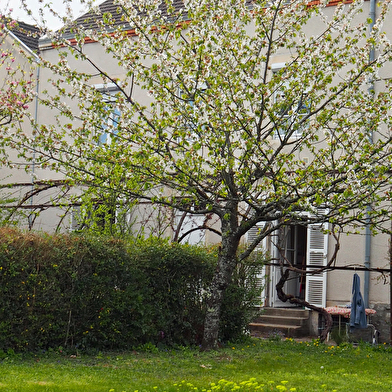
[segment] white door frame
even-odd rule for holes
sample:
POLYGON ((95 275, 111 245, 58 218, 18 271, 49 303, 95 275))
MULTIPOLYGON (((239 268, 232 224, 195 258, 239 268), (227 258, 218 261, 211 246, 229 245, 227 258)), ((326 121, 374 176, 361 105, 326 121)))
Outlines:
MULTIPOLYGON (((322 224, 307 224, 306 251, 306 257, 307 271, 312 270, 311 264, 318 266, 322 265, 325 266, 327 262, 328 240, 328 234, 325 233, 328 228, 328 223, 322 224)), ((325 271, 324 273, 312 275, 306 274, 305 293, 305 300, 314 306, 326 307, 326 299, 327 277, 325 271)), ((270 293, 268 306, 275 307, 283 307, 296 306, 287 302, 283 302, 277 297, 276 287, 281 275, 280 270, 280 266, 271 266, 271 273, 269 291, 270 293)), ((272 254, 276 261, 279 257, 279 252, 277 248, 274 244, 278 239, 279 232, 277 231, 271 236, 272 254)), ((287 286, 291 282, 286 282, 284 287, 288 293, 290 290, 287 286)))
MULTIPOLYGON (((281 276, 281 266, 271 266, 271 276, 269 290, 270 294, 269 299, 269 307, 295 307, 296 305, 289 302, 284 302, 279 299, 277 293, 276 289, 276 285, 279 281, 281 276)), ((294 279, 297 279, 296 273, 290 272, 292 280, 286 281, 284 286, 284 290, 292 294, 297 291, 297 287, 300 284, 294 279)), ((280 256, 277 246, 274 246, 274 243, 277 243, 280 230, 277 230, 271 237, 273 259, 278 260, 280 256)), ((297 229, 295 229, 294 235, 295 247, 297 244, 297 229)), ((293 225, 294 228, 298 225, 293 225)))

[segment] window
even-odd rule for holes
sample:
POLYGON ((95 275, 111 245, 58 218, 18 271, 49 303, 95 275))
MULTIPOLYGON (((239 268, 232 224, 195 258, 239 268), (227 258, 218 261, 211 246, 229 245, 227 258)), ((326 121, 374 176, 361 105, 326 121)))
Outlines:
MULTIPOLYGON (((183 117, 182 125, 189 134, 188 140, 197 140, 200 136, 199 132, 198 132, 202 117, 200 113, 200 108, 203 104, 203 99, 202 94, 207 90, 207 86, 204 82, 200 84, 195 86, 193 89, 186 91, 183 89, 179 88, 179 92, 178 95, 180 99, 181 104, 180 109, 182 113, 182 119, 183 117)), ((201 124, 202 129, 204 124, 201 124)))
POLYGON ((105 104, 104 111, 102 118, 102 126, 99 134, 98 141, 99 146, 107 145, 111 144, 114 138, 118 133, 118 127, 121 113, 116 103, 116 93, 119 93, 117 88, 113 83, 108 85, 97 85, 95 86, 98 91, 102 93, 102 99, 105 104))
POLYGON ((118 126, 120 117, 120 113, 119 109, 116 107, 111 109, 113 110, 108 109, 107 118, 105 118, 108 120, 103 123, 103 131, 99 137, 99 145, 109 144, 112 142, 114 135, 115 137, 118 133, 118 126))
POLYGON ((206 218, 204 215, 190 215, 183 212, 178 211, 175 215, 175 231, 178 231, 178 239, 181 239, 181 243, 187 243, 193 245, 203 245, 205 241, 205 229, 203 229, 206 218))
POLYGON ((280 229, 279 235, 281 236, 281 244, 282 249, 281 258, 282 263, 285 264, 289 263, 294 266, 300 269, 304 269, 306 257, 306 242, 307 236, 306 227, 301 225, 287 225, 280 229))
MULTIPOLYGON (((290 137, 301 137, 305 125, 303 121, 310 111, 310 101, 306 89, 299 89, 295 88, 293 92, 293 81, 285 78, 280 84, 274 94, 274 107, 276 110, 274 117, 274 121, 276 129, 275 134, 275 138, 281 139, 287 135, 290 137)), ((285 64, 277 64, 271 68, 275 74, 279 72, 283 77, 284 73, 280 72, 283 68, 285 64)))
POLYGON ((92 229, 101 231, 106 230, 112 231, 114 229, 119 230, 123 233, 128 232, 132 225, 130 212, 133 204, 123 200, 103 200, 100 202, 97 201, 90 205, 73 205, 70 215, 70 231, 81 231, 85 229, 92 229))

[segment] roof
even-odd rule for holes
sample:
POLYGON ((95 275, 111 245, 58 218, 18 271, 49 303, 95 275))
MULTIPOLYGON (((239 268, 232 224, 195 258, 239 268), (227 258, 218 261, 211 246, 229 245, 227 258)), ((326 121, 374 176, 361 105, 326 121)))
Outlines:
POLYGON ((40 35, 40 29, 36 26, 31 25, 24 22, 17 21, 16 23, 12 23, 11 19, 7 18, 8 19, 0 21, 0 22, 5 24, 9 31, 11 31, 13 35, 17 37, 21 42, 34 52, 38 52, 39 47, 38 43, 40 35))
MULTIPOLYGON (((123 14, 121 10, 121 5, 117 4, 114 4, 115 0, 105 0, 98 6, 100 10, 100 14, 98 14, 93 11, 88 12, 75 19, 73 26, 76 27, 81 27, 94 29, 98 26, 96 22, 102 19, 102 15, 105 13, 111 13, 113 21, 112 29, 122 25, 126 28, 131 28, 134 26, 129 26, 123 19, 123 14)), ((182 8, 184 8, 184 0, 171 0, 175 10, 178 11, 182 8)), ((351 0, 327 0, 327 6, 331 6, 336 5, 341 2, 351 2, 351 0)), ((160 7, 163 15, 168 15, 166 3, 162 0, 160 7)), ((320 0, 309 0, 309 5, 320 4, 320 0)), ((245 0, 248 7, 252 8, 252 4, 254 0, 245 0)), ((128 0, 129 2, 133 2, 136 7, 138 4, 138 0, 128 0)), ((72 32, 72 26, 71 28, 67 28, 65 32, 69 33, 72 32)), ((185 14, 183 19, 186 19, 185 14)))
MULTIPOLYGON (((109 13, 112 15, 113 23, 111 27, 114 29, 119 26, 123 26, 127 27, 127 23, 123 19, 123 14, 121 10, 121 6, 117 4, 114 4, 114 0, 106 0, 98 6, 100 10, 100 14, 98 14, 93 11, 88 12, 77 18, 73 23, 73 27, 95 28, 99 27, 96 22, 99 20, 102 20, 102 15, 105 13, 109 13)), ((184 7, 183 0, 173 0, 173 5, 176 11, 178 11, 184 7)), ((163 15, 167 14, 167 8, 165 2, 162 2, 160 6, 163 15)), ((66 31, 71 33, 72 27, 66 31)), ((128 25, 130 29, 133 27, 128 25)))

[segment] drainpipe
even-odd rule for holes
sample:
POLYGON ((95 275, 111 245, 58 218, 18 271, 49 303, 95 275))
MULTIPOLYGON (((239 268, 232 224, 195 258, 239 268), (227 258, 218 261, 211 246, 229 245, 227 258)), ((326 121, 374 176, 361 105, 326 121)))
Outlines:
POLYGON ((391 280, 392 274, 392 220, 391 222, 391 229, 389 243, 389 253, 390 273, 390 279, 389 283, 390 289, 389 288, 390 300, 390 307, 389 311, 390 317, 390 345, 392 345, 392 313, 391 309, 392 301, 392 284, 391 280))
POLYGON ((365 258, 364 265, 366 269, 365 268, 364 275, 364 302, 365 308, 369 308, 369 298, 370 278, 370 274, 369 269, 371 264, 370 262, 371 256, 370 258, 371 248, 371 233, 369 223, 370 223, 369 212, 372 208, 368 205, 367 210, 366 224, 365 233, 365 258))
MULTIPOLYGON (((365 234, 365 258, 364 265, 366 269, 364 275, 364 304, 367 309, 369 306, 370 276, 370 272, 369 270, 371 263, 371 240, 370 219, 370 215, 371 207, 369 204, 367 207, 367 212, 365 234)), ((370 6, 369 17, 371 21, 369 27, 369 34, 370 34, 375 24, 375 20, 376 0, 370 0, 370 6)), ((372 62, 375 58, 375 52, 373 47, 369 53, 369 62, 372 62)), ((374 81, 371 81, 369 88, 369 92, 374 93, 374 81)), ((373 141, 373 135, 374 134, 370 133, 369 137, 371 144, 373 141)))

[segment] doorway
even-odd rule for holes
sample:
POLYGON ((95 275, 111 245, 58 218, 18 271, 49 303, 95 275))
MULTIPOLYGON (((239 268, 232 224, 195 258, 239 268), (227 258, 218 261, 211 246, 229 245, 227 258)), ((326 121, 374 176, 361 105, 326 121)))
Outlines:
MULTIPOLYGON (((307 238, 307 227, 302 225, 287 225, 282 227, 272 239, 274 247, 274 257, 283 267, 290 264, 298 269, 302 270, 306 270, 307 238)), ((306 275, 291 271, 289 277, 284 286, 284 290, 286 294, 291 294, 300 299, 305 299, 306 293, 306 275)), ((270 297, 271 301, 270 306, 275 307, 279 307, 296 306, 291 304, 283 302, 278 298, 276 290, 276 285, 280 279, 282 271, 280 266, 274 266, 272 269, 270 291, 270 297)))

